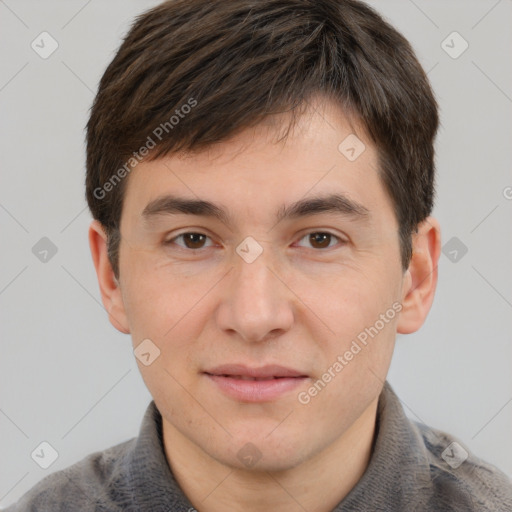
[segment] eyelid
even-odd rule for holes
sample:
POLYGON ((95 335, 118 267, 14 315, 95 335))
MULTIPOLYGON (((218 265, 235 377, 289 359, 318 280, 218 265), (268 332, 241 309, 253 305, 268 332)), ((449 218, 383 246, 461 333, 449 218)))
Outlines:
POLYGON ((198 249, 189 249, 185 247, 175 243, 176 239, 186 234, 191 234, 202 235, 209 239, 213 241, 211 236, 204 232, 200 230, 194 230, 189 229, 183 232, 173 235, 173 237, 164 241, 164 244, 167 245, 175 244, 178 248, 188 252, 197 252, 208 249, 214 246, 213 244, 209 246, 198 249))
POLYGON ((307 231, 303 234, 299 236, 298 240, 299 242, 309 235, 314 234, 326 234, 337 239, 339 243, 333 246, 321 249, 309 248, 315 252, 326 252, 330 249, 335 249, 337 246, 348 243, 347 240, 327 229, 315 229, 307 231))
MULTIPOLYGON (((334 245, 334 246, 321 249, 309 248, 315 252, 327 252, 328 249, 333 249, 340 245, 348 243, 348 241, 341 236, 332 232, 330 229, 310 229, 300 234, 297 239, 298 243, 308 235, 321 233, 322 234, 327 234, 338 240, 338 244, 334 245)), ((189 228, 188 230, 176 234, 171 238, 165 241, 164 244, 167 245, 174 243, 178 248, 187 252, 196 253, 213 247, 215 243, 211 245, 197 249, 190 249, 175 243, 176 239, 186 234, 191 234, 202 235, 213 241, 212 237, 206 233, 201 229, 194 230, 189 228)))

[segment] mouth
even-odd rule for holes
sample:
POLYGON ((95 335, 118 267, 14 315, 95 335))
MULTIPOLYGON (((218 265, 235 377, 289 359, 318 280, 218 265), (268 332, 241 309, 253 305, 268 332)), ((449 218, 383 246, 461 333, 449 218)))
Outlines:
MULTIPOLYGON (((212 376, 217 376, 236 379, 238 380, 255 381, 263 381, 268 380, 275 379, 290 378, 288 377, 281 376, 265 377, 251 377, 243 375, 230 375, 226 374, 218 375, 213 374, 212 376)), ((298 377, 294 377, 292 378, 296 378, 298 377)))
POLYGON ((247 402, 263 402, 274 401, 283 395, 295 389, 309 379, 308 375, 294 369, 275 365, 269 365, 257 368, 238 365, 223 365, 204 372, 205 376, 224 394, 238 401, 247 402))

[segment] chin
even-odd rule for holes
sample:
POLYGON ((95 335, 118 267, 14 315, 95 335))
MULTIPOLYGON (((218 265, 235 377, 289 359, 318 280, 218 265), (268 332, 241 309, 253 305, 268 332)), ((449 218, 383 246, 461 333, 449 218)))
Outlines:
POLYGON ((259 473, 269 473, 267 472, 276 473, 285 472, 299 466, 304 460, 298 457, 277 457, 271 453, 264 455, 253 465, 246 465, 240 462, 236 455, 234 459, 218 461, 225 465, 234 469, 248 472, 256 474, 259 473))
POLYGON ((261 472, 283 472, 294 468, 298 466, 311 456, 311 449, 305 450, 304 447, 310 447, 310 445, 305 439, 301 442, 295 439, 295 444, 291 445, 278 438, 274 440, 264 439, 250 440, 245 435, 243 440, 236 441, 229 447, 221 448, 216 454, 210 454, 221 463, 234 469, 240 470, 244 470, 256 473, 261 472))

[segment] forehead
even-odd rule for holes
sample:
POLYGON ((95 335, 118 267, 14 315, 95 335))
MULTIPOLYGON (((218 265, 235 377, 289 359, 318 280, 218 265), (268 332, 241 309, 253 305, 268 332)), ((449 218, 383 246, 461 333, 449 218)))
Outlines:
POLYGON ((280 129, 285 123, 275 117, 200 152, 173 154, 151 161, 144 161, 136 166, 130 174, 123 209, 141 218, 149 205, 169 194, 214 203, 237 215, 275 215, 289 204, 309 196, 324 196, 328 194, 339 194, 369 210, 392 207, 378 175, 378 158, 376 150, 362 128, 346 116, 340 108, 331 102, 315 102, 297 121, 285 138, 277 142, 280 129))

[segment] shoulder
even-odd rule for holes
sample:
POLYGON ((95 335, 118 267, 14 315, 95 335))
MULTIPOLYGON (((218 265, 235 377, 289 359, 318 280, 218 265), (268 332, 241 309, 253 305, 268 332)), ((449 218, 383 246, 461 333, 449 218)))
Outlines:
POLYGON ((417 422, 412 422, 422 438, 429 464, 434 499, 436 506, 443 510, 454 510, 500 512, 507 510, 512 510, 512 481, 502 471, 471 453, 468 447, 461 441, 455 437, 442 431, 417 422))
POLYGON ((62 470, 57 471, 47 476, 36 484, 13 505, 6 509, 5 512, 52 512, 78 510, 86 512, 91 511, 119 511, 128 509, 123 504, 123 499, 118 494, 129 471, 127 458, 137 438, 134 438, 99 452, 92 453, 80 461, 62 470))

